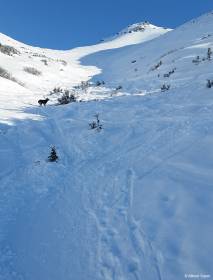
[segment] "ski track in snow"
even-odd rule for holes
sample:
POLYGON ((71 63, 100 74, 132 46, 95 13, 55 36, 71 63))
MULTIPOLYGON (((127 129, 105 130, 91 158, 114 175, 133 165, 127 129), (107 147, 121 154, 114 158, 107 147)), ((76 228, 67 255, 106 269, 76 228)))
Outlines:
MULTIPOLYGON (((91 259, 95 258, 100 279, 141 279, 141 275, 149 275, 149 279, 162 279, 160 266, 156 250, 151 242, 144 232, 143 227, 143 223, 136 222, 132 213, 132 206, 135 175, 134 169, 128 164, 121 173, 118 171, 117 177, 102 181, 102 178, 106 177, 108 173, 113 174, 109 171, 115 166, 115 162, 121 162, 139 151, 142 151, 143 156, 147 157, 150 153, 155 151, 159 148, 158 145, 149 150, 151 138, 154 143, 162 143, 161 138, 168 142, 167 138, 174 138, 174 134, 165 127, 154 139, 151 131, 146 143, 142 146, 137 139, 131 143, 131 148, 116 150, 103 151, 99 156, 94 159, 89 159, 89 162, 95 162, 95 166, 91 167, 83 157, 74 169, 72 174, 78 174, 79 178, 75 178, 77 187, 84 186, 82 194, 83 203, 85 210, 92 219, 96 225, 98 238, 97 243, 97 252, 92 254, 91 259), (85 178, 91 178, 91 184, 85 184, 85 178), (113 161, 107 156, 107 154, 113 154, 113 161)), ((51 111, 46 114, 44 110, 46 121, 46 129, 37 131, 48 143, 50 138, 54 139, 56 146, 60 147, 60 154, 64 156, 63 165, 71 166, 72 158, 68 157, 75 148, 75 144, 71 142, 69 137, 65 137, 67 130, 66 125, 62 125, 59 115, 53 116, 51 111)), ((186 147, 171 154, 163 156, 159 163, 145 172, 141 177, 142 179, 158 168, 169 159, 189 149, 191 143, 186 143, 186 147)), ((19 139, 15 145, 10 146, 19 153, 15 153, 19 160, 24 161, 23 155, 27 151, 21 151, 21 144, 19 139)), ((183 129, 188 131, 190 122, 187 120, 187 127, 183 126, 181 130, 177 132, 177 127, 173 129, 176 136, 181 137, 183 129)), ((59 197, 64 197, 68 186, 64 185, 64 187, 60 186, 59 197)), ((15 177, 19 177, 20 171, 23 175, 24 170, 20 166, 19 170, 13 170, 15 177)), ((64 178, 64 182, 68 182, 71 175, 67 170, 64 178)), ((83 154, 78 149, 75 151, 80 153, 76 158, 82 158, 83 154)), ((136 131, 133 127, 129 132, 129 137, 136 131)), ((168 121, 163 114, 162 119, 159 123, 168 121)), ((102 137, 102 135, 95 132, 94 137, 102 137)), ((91 137, 86 141, 95 141, 91 137)), ((197 126, 194 120, 192 125, 197 126)), ((88 129, 87 133, 92 134, 88 129)), ((112 145, 109 149, 113 149, 112 145)), ((94 224, 92 222, 89 226, 94 224)), ((16 128, 11 130, 17 130, 16 128)))
MULTIPOLYGON (((75 181, 75 185, 83 190, 81 196, 83 209, 91 218, 87 231, 94 232, 94 224, 96 228, 96 236, 97 248, 89 249, 90 259, 95 263, 97 274, 95 279, 141 279, 143 275, 149 275, 149 279, 163 279, 161 271, 161 261, 158 256, 157 250, 145 233, 143 226, 143 221, 137 222, 134 217, 132 211, 133 196, 136 172, 129 161, 136 154, 140 152, 142 157, 149 158, 149 154, 156 155, 155 162, 142 172, 138 179, 142 180, 153 172, 165 165, 167 161, 189 150, 193 147, 191 141, 185 143, 181 148, 173 149, 169 152, 168 145, 166 149, 168 154, 164 154, 164 150, 159 150, 160 145, 165 142, 174 144, 172 141, 178 142, 181 138, 186 136, 188 131, 192 131, 191 126, 200 128, 200 119, 192 120, 189 116, 185 121, 183 112, 183 120, 178 113, 179 121, 172 131, 170 125, 168 125, 169 115, 175 111, 175 105, 173 110, 162 111, 162 116, 158 118, 158 124, 160 129, 153 128, 153 131, 143 130, 146 136, 142 146, 140 137, 132 141, 131 145, 118 149, 110 145, 108 150, 99 152, 98 156, 95 154, 91 157, 90 151, 95 151, 96 145, 101 145, 94 142, 94 138, 103 138, 105 131, 98 133, 87 130, 79 140, 84 141, 85 135, 89 151, 89 159, 86 159, 84 153, 77 148, 78 140, 73 141, 69 137, 72 133, 72 129, 67 130, 67 126, 65 118, 62 122, 59 114, 52 115, 52 108, 46 110, 42 109, 42 113, 45 118, 44 125, 45 129, 37 130, 39 123, 34 122, 35 126, 31 129, 50 145, 50 139, 54 139, 54 143, 59 149, 64 171, 63 180, 64 183, 52 193, 54 205, 58 199, 64 200, 67 195, 69 188, 64 182, 75 181), (117 173, 115 177, 107 176, 112 173, 113 168, 117 168, 117 173), (73 152, 78 160, 73 167, 73 152), (72 172, 70 173, 65 166, 72 166, 72 172), (115 167, 125 161, 124 167, 115 167), (113 159, 108 155, 113 154, 113 159), (73 173, 78 175, 73 177, 73 173), (106 176, 108 180, 103 180, 106 176), (94 165, 89 164, 91 161, 94 165)), ((11 170, 7 175, 13 180, 30 172, 30 176, 37 176, 36 171, 42 163, 39 163, 37 167, 35 165, 31 171, 21 166, 17 169, 11 170)), ((9 145, 20 162, 25 162, 23 155, 32 150, 30 149, 22 150, 21 138, 16 138, 16 145, 9 145)), ((130 125, 129 131, 124 141, 131 138, 138 126, 137 120, 130 125)), ((88 126, 83 115, 82 121, 77 118, 72 120, 73 126, 80 121, 83 125, 83 130, 88 126)), ((20 129, 13 127, 9 130, 17 135, 21 135, 22 128, 20 129)), ((99 110, 105 112, 106 108, 99 103, 99 110)), ((13 251, 8 247, 12 259, 14 262, 13 251)), ((41 188, 41 195, 46 190, 41 188)), ((35 144, 33 148, 40 147, 35 144)), ((25 190, 22 191, 24 199, 24 195, 25 190)), ((151 118, 148 118, 149 125, 151 118)), ((6 132, 4 137, 8 137, 6 132)))

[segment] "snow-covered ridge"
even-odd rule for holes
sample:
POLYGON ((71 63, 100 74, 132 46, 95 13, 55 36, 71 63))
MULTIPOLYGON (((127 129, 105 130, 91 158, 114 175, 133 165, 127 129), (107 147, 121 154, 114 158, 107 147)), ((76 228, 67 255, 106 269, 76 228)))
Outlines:
POLYGON ((83 62, 89 65, 93 60, 100 69, 104 69, 97 78, 102 79, 108 82, 112 85, 118 84, 122 84, 127 91, 136 92, 159 92, 162 84, 168 83, 176 88, 193 82, 194 76, 201 75, 205 70, 206 74, 206 79, 210 78, 209 69, 209 65, 206 60, 208 48, 213 48, 212 42, 213 18, 213 14, 209 13, 184 24, 176 29, 154 39, 132 47, 119 50, 115 50, 107 54, 102 53, 83 59, 83 62), (192 61, 198 56, 207 62, 201 63, 199 68, 192 67, 192 61), (174 71, 176 71, 169 76, 169 80, 165 78, 167 74, 174 71), (200 67, 203 67, 202 71, 200 67))

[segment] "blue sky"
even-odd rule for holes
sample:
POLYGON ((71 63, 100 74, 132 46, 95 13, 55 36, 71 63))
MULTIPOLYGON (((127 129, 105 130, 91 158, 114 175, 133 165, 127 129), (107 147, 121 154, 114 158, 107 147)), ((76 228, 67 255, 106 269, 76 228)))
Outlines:
POLYGON ((31 45, 59 49, 67 49, 75 47, 94 43, 119 31, 128 25, 135 22, 147 20, 156 25, 173 28, 189 20, 213 9, 213 0, 47 0, 13 0, 7 1, 1 1, 0 10, 0 32, 8 35, 16 39, 31 45))

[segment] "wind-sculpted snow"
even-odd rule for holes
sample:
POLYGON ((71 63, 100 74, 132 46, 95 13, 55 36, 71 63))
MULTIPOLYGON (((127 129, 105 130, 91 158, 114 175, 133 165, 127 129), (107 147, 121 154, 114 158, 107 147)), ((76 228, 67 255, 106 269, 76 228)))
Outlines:
POLYGON ((141 39, 141 44, 136 43, 130 33, 123 32, 112 41, 108 40, 99 45, 67 51, 44 50, 23 45, 1 34, 0 38, 3 44, 13 44, 21 53, 10 57, 0 53, 0 65, 25 85, 18 84, 5 78, 0 78, 0 228, 0 280, 7 280, 143 280, 181 280, 191 276, 210 279, 213 275, 212 265, 213 231, 212 217, 213 183, 212 165, 213 159, 213 128, 212 123, 213 101, 213 88, 207 88, 207 79, 213 80, 212 60, 209 48, 213 50, 213 15, 209 13, 166 34, 159 28, 159 37, 145 42, 145 31, 137 34, 141 39), (60 93, 50 94, 54 87, 73 90, 77 95, 77 101, 66 105, 55 106, 60 93), (42 75, 38 76, 22 71, 26 65, 41 71, 42 75), (48 157, 54 145, 59 158, 57 162, 49 162, 48 157), (48 96, 50 100, 46 107, 37 106, 37 99, 48 96), (102 129, 92 129, 89 125, 95 118, 96 113, 102 129), (77 87, 82 80, 91 82, 77 87), (120 47, 114 43, 120 39, 120 47), (28 55, 33 57, 30 65, 28 55))

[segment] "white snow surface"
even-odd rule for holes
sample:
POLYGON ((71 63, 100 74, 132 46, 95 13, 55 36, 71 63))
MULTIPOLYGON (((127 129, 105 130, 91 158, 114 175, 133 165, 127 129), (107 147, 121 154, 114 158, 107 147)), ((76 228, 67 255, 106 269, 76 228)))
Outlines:
POLYGON ((172 280, 178 280, 193 277, 211 279, 213 275, 212 253, 213 249, 212 231, 213 193, 213 88, 206 88, 207 79, 213 80, 213 58, 207 59, 208 48, 213 49, 213 13, 208 13, 172 31, 145 23, 135 24, 97 45, 62 51, 43 49, 25 45, 0 33, 0 44, 15 47, 20 53, 9 56, 0 52, 0 67, 9 72, 18 82, 0 76, 0 280, 172 280), (59 87, 77 92, 78 102, 57 106, 57 99, 60 94, 49 94, 54 87, 59 87), (98 112, 103 129, 99 132, 89 129, 89 124, 98 112), (47 161, 51 145, 55 145, 59 158, 58 162, 51 163, 47 161), (23 71, 24 67, 33 67, 42 73, 38 76, 23 71), (46 107, 38 107, 38 99, 47 97, 51 100, 46 107), (90 81, 89 87, 85 89, 75 89, 81 81, 90 81), (170 85, 169 91, 160 91, 163 84, 170 85), (96 81, 103 81, 105 85, 96 86, 96 81), (197 63, 192 62, 197 56, 201 57, 197 63))

